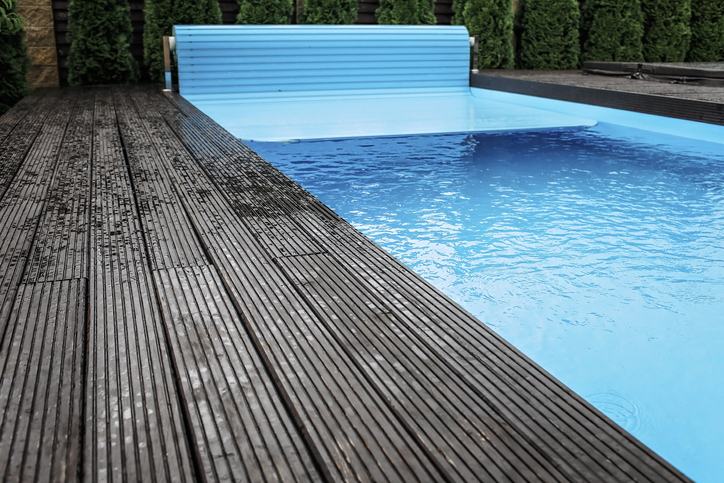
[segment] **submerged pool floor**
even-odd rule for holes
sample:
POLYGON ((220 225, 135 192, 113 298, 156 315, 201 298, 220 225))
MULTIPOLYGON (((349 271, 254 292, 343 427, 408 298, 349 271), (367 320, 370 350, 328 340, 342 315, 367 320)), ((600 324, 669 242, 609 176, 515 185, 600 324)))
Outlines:
POLYGON ((724 366, 724 218, 724 156, 720 146, 602 124, 587 130, 380 138, 292 143, 250 143, 251 147, 399 259, 419 273, 590 402, 696 481, 713 483, 724 473, 724 414, 724 385, 720 384, 724 366))
POLYGON ((346 95, 283 93, 273 97, 248 95, 244 97, 210 98, 206 96, 185 96, 198 108, 233 134, 243 140, 272 141, 393 135, 545 129, 565 127, 587 127, 597 124, 592 119, 476 97, 468 87, 438 92, 427 92, 421 89, 379 91, 375 93, 346 95))

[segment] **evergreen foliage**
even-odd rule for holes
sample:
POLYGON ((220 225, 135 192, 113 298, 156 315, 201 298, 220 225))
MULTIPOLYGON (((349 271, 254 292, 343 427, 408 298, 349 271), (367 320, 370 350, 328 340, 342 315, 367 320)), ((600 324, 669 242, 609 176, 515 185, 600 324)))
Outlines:
POLYGON ((579 9, 577 0, 523 0, 519 6, 521 33, 517 61, 519 67, 527 69, 573 69, 578 67, 580 54, 579 33, 579 9))
POLYGON ((375 12, 379 24, 394 25, 432 25, 436 24, 436 18, 434 14, 434 0, 380 0, 380 6, 375 12))
POLYGON ((237 17, 237 24, 261 25, 262 24, 289 24, 291 21, 291 16, 293 12, 293 4, 292 0, 239 0, 240 6, 240 11, 237 17))
POLYGON ((23 27, 23 20, 15 10, 16 4, 16 0, 0 0, 0 33, 11 32, 15 32, 19 30, 23 27))
POLYGON ((146 0, 144 12, 145 17, 144 36, 144 62, 148 67, 152 81, 162 82, 164 78, 163 36, 171 36, 173 25, 206 25, 221 24, 221 11, 217 0, 146 0))
POLYGON ((127 0, 71 0, 69 10, 68 37, 71 43, 67 64, 68 70, 68 80, 71 85, 83 85, 125 83, 135 80, 138 74, 138 67, 129 50, 132 31, 129 6, 127 0))
POLYGON ((641 8, 640 0, 586 0, 582 8, 580 36, 582 48, 582 61, 643 62, 643 14, 641 8))
POLYGON ((644 18, 643 55, 646 62, 683 62, 688 51, 691 35, 690 25, 691 15, 691 5, 690 0, 642 0, 642 7, 644 18))
POLYGON ((0 22, 0 115, 5 112, 24 96, 28 93, 29 89, 26 76, 29 63, 25 41, 25 33, 22 27, 22 21, 15 11, 16 2, 12 0, 0 2, 2 20, 0 22))
POLYGON ((691 42, 687 60, 691 62, 717 62, 724 61, 724 0, 691 0, 692 13, 691 24, 691 42))
POLYGON ((358 4, 357 0, 305 0, 302 18, 304 24, 353 24, 357 19, 357 14, 358 4))
POLYGON ((512 0, 456 0, 453 4, 454 15, 453 24, 462 24, 466 26, 470 36, 478 36, 479 44, 478 69, 502 68, 514 68, 514 50, 511 42, 513 35, 513 21, 512 0))

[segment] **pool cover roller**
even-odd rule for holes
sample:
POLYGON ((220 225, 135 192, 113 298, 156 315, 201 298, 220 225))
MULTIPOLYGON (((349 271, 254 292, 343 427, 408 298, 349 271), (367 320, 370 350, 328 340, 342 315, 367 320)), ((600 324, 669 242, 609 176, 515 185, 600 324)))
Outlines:
POLYGON ((267 141, 458 132, 474 132, 513 129, 535 129, 593 125, 596 121, 474 98, 470 88, 470 38, 464 26, 300 25, 237 25, 233 26, 174 26, 174 33, 178 63, 180 94, 239 138, 267 141))

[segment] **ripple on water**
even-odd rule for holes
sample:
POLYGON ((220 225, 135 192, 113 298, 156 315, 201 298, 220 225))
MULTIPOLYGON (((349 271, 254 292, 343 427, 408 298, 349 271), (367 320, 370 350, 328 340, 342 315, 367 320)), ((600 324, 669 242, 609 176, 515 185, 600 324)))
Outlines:
POLYGON ((607 391, 585 396, 585 399, 600 411, 627 431, 633 434, 641 433, 646 425, 646 418, 641 406, 636 401, 621 394, 613 390, 607 391))

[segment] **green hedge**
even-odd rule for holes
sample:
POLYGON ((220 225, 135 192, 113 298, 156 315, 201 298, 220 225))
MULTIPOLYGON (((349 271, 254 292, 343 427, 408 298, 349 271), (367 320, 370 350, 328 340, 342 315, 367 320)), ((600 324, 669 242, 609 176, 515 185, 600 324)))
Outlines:
POLYGON ((582 47, 582 61, 643 62, 643 14, 641 8, 640 0, 586 0, 582 8, 580 36, 582 47))
POLYGON ((502 68, 514 68, 514 51, 511 41, 513 34, 513 23, 512 0, 455 0, 453 4, 454 16, 452 20, 453 24, 466 26, 471 36, 478 36, 479 43, 478 69, 502 68))
POLYGON ((357 19, 357 13, 358 5, 357 0, 305 0, 302 18, 302 22, 306 24, 354 24, 357 19))
POLYGON ((177 25, 206 25, 221 24, 221 11, 217 0, 146 0, 144 11, 145 18, 144 35, 144 62, 148 67, 152 82, 164 82, 164 62, 162 36, 172 36, 172 26, 177 25))
POLYGON ((0 0, 0 74, 0 115, 4 113, 29 92, 29 88, 26 76, 29 63, 25 41, 25 33, 22 27, 22 21, 15 11, 16 4, 15 0, 0 0))
POLYGON ((691 17, 691 5, 690 0, 642 0, 642 7, 644 18, 643 55, 646 62, 683 62, 688 51, 691 37, 690 23, 691 17))
POLYGON ((687 56, 687 61, 694 62, 717 62, 724 61, 724 0, 691 0, 692 13, 691 24, 691 40, 690 49, 687 56))
POLYGON ((579 22, 580 18, 578 0, 521 0, 518 11, 521 31, 518 49, 517 61, 518 67, 526 69, 573 69, 578 67, 580 54, 579 33, 579 22))
POLYGON ((291 16, 293 12, 293 4, 292 0, 239 0, 240 6, 240 11, 237 17, 237 24, 244 24, 255 25, 266 24, 289 24, 291 21, 291 16))
POLYGON ((375 12, 379 24, 396 25, 432 25, 436 24, 436 19, 434 13, 434 0, 380 0, 380 6, 375 12))
POLYGON ((125 83, 136 80, 138 73, 138 67, 129 50, 132 31, 129 6, 127 0, 71 0, 69 7, 68 37, 71 44, 67 62, 68 72, 68 82, 72 85, 83 85, 125 83))

